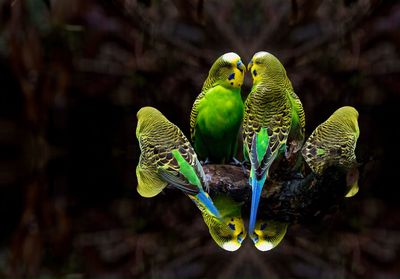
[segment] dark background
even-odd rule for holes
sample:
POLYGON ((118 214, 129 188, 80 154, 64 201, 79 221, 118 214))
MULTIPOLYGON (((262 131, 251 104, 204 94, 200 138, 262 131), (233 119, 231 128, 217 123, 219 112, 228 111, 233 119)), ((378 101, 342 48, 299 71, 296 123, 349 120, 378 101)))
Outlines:
MULTIPOLYGON (((400 4, 394 1, 360 0, 328 1, 217 1, 185 0, 163 1, 141 0, 84 1, 74 0, 7 0, 0 3, 0 277, 73 278, 98 277, 195 278, 200 277, 345 278, 400 278, 400 207, 398 189, 398 128, 400 76, 400 4), (307 135, 340 106, 351 105, 357 108, 361 133, 356 152, 361 165, 360 192, 354 198, 346 200, 321 220, 291 226, 282 244, 271 252, 258 252, 248 238, 236 253, 225 252, 214 244, 198 211, 183 194, 170 190, 152 199, 141 198, 137 193, 135 172, 139 151, 135 135, 136 113, 141 106, 150 105, 159 109, 188 135, 190 109, 214 60, 226 51, 238 52, 246 65, 253 54, 261 50, 272 52, 281 60, 305 109, 307 135)), ((251 78, 247 74, 242 91, 243 99, 250 92, 251 78)))

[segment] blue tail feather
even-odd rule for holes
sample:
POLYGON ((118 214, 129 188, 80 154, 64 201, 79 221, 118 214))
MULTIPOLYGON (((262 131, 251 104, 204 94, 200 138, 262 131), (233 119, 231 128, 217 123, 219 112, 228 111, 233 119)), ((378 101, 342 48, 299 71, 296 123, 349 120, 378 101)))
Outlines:
POLYGON ((218 210, 211 199, 205 192, 201 191, 196 196, 198 199, 200 203, 202 203, 203 206, 215 216, 218 218, 221 218, 221 216, 218 210))
POLYGON ((262 178, 258 181, 254 176, 251 181, 252 193, 251 210, 250 214, 249 229, 249 233, 253 233, 254 232, 257 215, 258 207, 261 195, 261 192, 266 179, 267 174, 265 173, 262 178))

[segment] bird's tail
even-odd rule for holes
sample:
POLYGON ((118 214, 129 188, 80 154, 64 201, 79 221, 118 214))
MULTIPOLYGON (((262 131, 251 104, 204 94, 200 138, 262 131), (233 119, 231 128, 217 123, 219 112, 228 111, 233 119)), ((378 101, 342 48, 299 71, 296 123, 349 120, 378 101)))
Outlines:
POLYGON ((258 207, 261 195, 261 192, 266 179, 267 173, 265 173, 263 177, 259 180, 256 177, 252 177, 251 185, 252 189, 252 195, 251 208, 250 215, 249 228, 249 232, 251 235, 254 231, 256 222, 258 207))
POLYGON ((358 193, 359 189, 358 182, 359 176, 359 172, 357 166, 355 166, 347 172, 346 179, 347 188, 348 190, 346 195, 344 196, 347 198, 348 198, 352 197, 358 193))
POLYGON ((189 196, 195 203, 199 208, 201 211, 206 210, 216 217, 218 218, 222 218, 220 213, 219 211, 214 204, 211 198, 206 192, 202 191, 200 191, 197 195, 193 196, 189 196))
POLYGON ((251 172, 250 177, 251 181, 252 197, 250 217, 249 226, 249 232, 251 235, 254 231, 256 220, 257 212, 261 194, 262 188, 265 182, 267 176, 272 154, 269 137, 268 133, 266 128, 261 128, 259 132, 258 132, 253 135, 252 142, 250 150, 251 172))

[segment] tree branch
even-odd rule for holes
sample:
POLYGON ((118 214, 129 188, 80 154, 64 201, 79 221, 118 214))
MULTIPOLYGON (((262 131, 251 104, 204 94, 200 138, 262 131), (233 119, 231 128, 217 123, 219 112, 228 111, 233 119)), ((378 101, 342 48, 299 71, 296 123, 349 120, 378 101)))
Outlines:
MULTIPOLYGON (((316 218, 322 218, 325 214, 333 209, 343 198, 345 194, 347 171, 336 167, 331 167, 325 171, 323 175, 319 177, 311 173, 304 177, 299 173, 293 174, 283 180, 276 178, 268 179, 264 186, 258 212, 260 217, 293 223, 300 222, 304 223, 309 222, 316 218)), ((251 190, 248 181, 249 173, 248 169, 244 174, 244 170, 241 166, 227 165, 204 165, 203 167, 206 174, 210 179, 209 183, 211 196, 219 193, 230 196, 236 201, 245 203, 245 207, 250 208, 251 196, 251 190)))

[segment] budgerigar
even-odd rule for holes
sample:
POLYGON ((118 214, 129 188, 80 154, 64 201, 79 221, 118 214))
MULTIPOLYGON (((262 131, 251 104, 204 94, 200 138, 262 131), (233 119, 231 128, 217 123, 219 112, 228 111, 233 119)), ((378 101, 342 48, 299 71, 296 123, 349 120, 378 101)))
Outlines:
POLYGON ((136 135, 140 145, 141 153, 136 172, 138 183, 137 190, 140 195, 144 197, 152 197, 160 193, 169 183, 185 193, 195 202, 199 209, 220 219, 220 214, 207 193, 202 189, 208 187, 203 169, 192 147, 187 139, 178 127, 172 123, 159 111, 152 107, 142 107, 137 114, 138 122, 136 131, 136 135))
POLYGON ((340 166, 353 173, 356 173, 356 176, 350 184, 350 188, 345 197, 354 196, 358 191, 358 173, 356 169, 357 162, 355 152, 356 145, 360 132, 358 124, 358 118, 359 114, 355 108, 350 106, 344 106, 335 111, 328 119, 317 127, 306 141, 302 150, 302 154, 305 160, 313 172, 320 176, 325 169, 333 165, 340 166))
POLYGON ((285 235, 287 230, 288 225, 287 223, 273 220, 257 220, 255 227, 254 234, 252 238, 256 248, 261 251, 266 251, 270 250, 274 248, 281 242, 285 235))
POLYGON ((304 137, 304 126, 305 124, 304 113, 300 100, 294 92, 291 83, 286 74, 285 68, 276 57, 266 51, 262 51, 255 54, 248 65, 248 69, 251 73, 253 78, 253 84, 252 89, 245 103, 245 108, 243 124, 243 152, 246 158, 250 160, 251 167, 250 178, 250 182, 252 190, 252 196, 249 229, 249 233, 251 237, 253 236, 258 206, 262 189, 268 174, 269 168, 279 153, 283 153, 288 156, 292 153, 297 152, 301 147, 304 137))
POLYGON ((195 150, 198 155, 200 160, 209 160, 215 163, 226 163, 233 159, 237 150, 237 143, 238 135, 243 116, 243 102, 241 96, 241 87, 243 83, 244 75, 246 69, 239 56, 236 53, 230 52, 221 56, 215 61, 210 70, 207 78, 203 85, 201 92, 196 99, 192 108, 190 118, 191 137, 195 150))
POLYGON ((207 226, 212 237, 217 244, 224 249, 230 251, 234 251, 240 248, 242 242, 246 236, 246 232, 241 214, 242 203, 236 202, 228 196, 218 195, 213 197, 214 204, 221 214, 221 218, 216 218, 205 210, 202 211, 203 218, 207 226))

